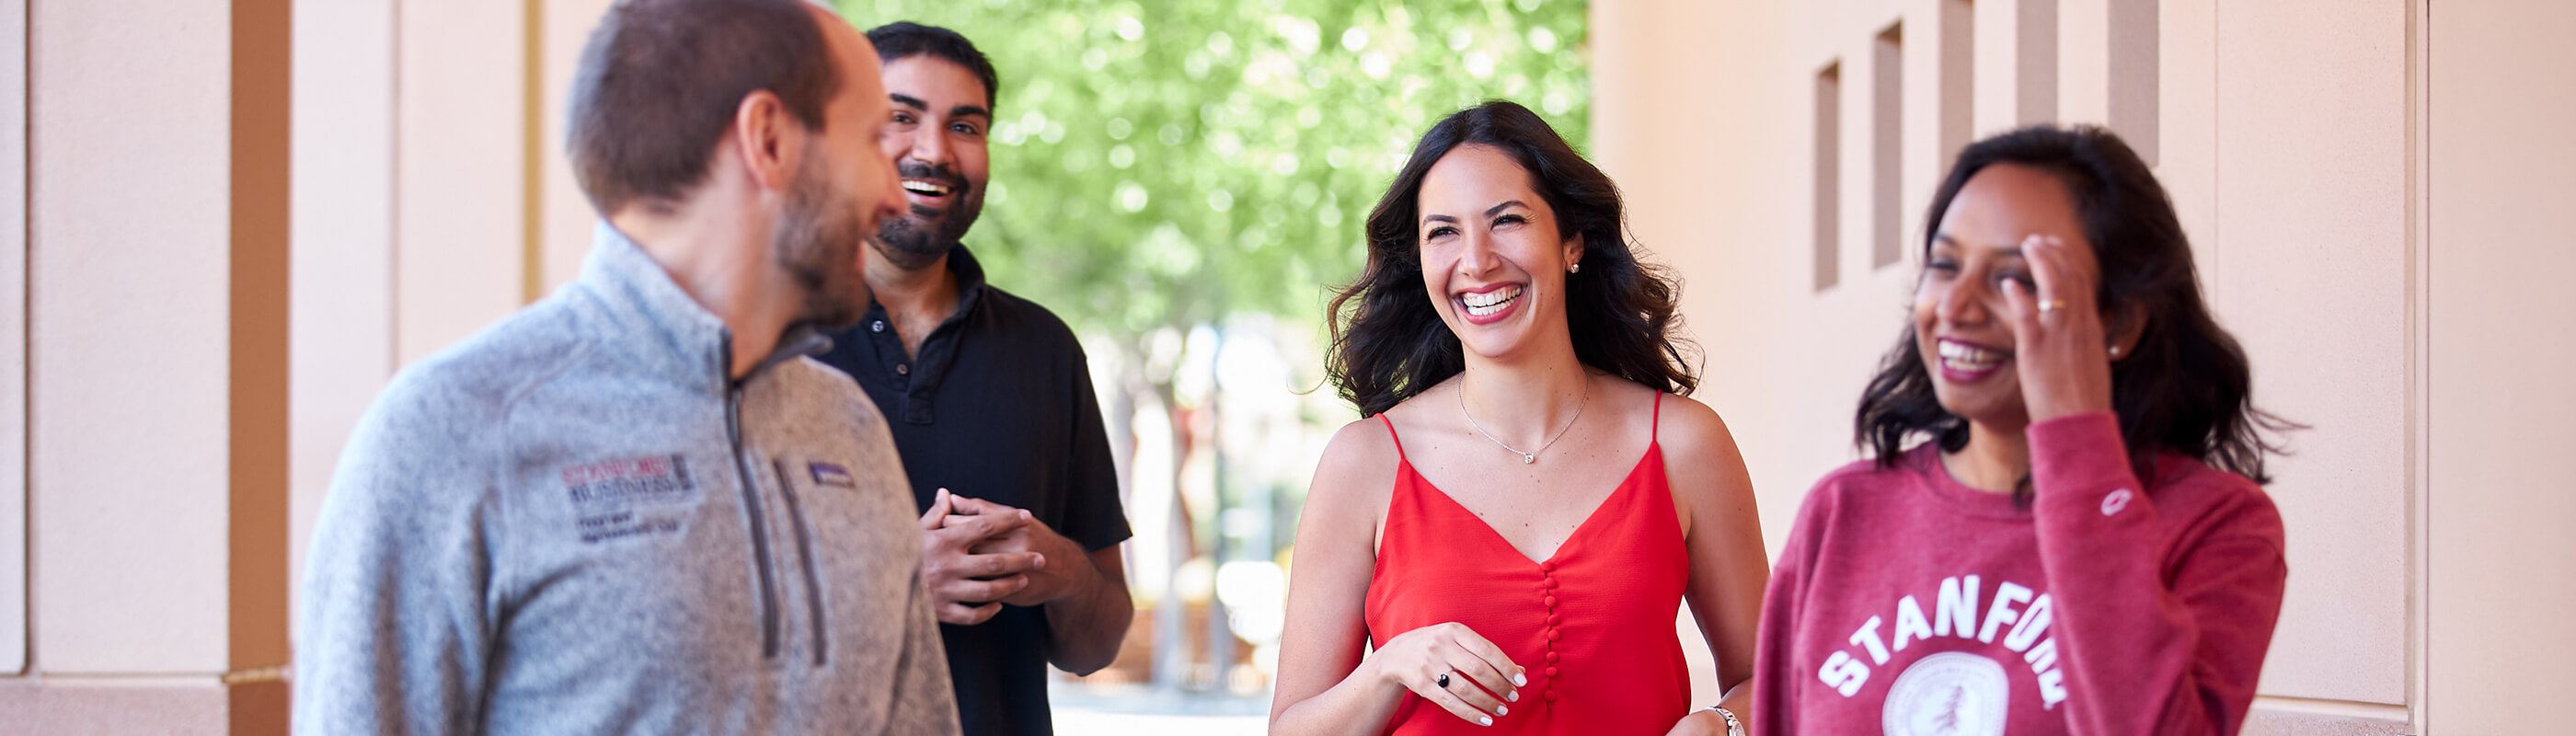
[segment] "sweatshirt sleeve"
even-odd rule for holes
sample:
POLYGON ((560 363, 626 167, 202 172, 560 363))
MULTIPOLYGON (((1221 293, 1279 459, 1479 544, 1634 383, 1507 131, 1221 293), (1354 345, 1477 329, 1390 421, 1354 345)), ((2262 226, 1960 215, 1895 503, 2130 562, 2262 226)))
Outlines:
POLYGON ((420 411, 409 411, 391 390, 353 436, 321 510, 302 588, 293 670, 293 730, 300 734, 425 734, 470 732, 479 729, 488 653, 495 636, 485 593, 492 575, 484 469, 468 467, 467 453, 420 411))
POLYGON ((953 736, 962 730, 938 621, 917 572, 912 585, 913 604, 906 615, 906 634, 894 677, 895 687, 887 733, 896 736, 953 736))
POLYGON ((1775 564, 1763 598, 1757 636, 1752 713, 1747 720, 1754 736, 1786 736, 1798 733, 1795 707, 1813 672, 1795 672, 1795 630, 1803 604, 1815 551, 1812 541, 1816 535, 1827 486, 1832 482, 1830 477, 1809 494, 1775 564))
POLYGON ((2248 486, 2241 492, 2230 489, 2197 520, 2165 519, 2130 467, 2114 414, 2098 412, 2051 420, 2029 427, 2039 551, 2053 589, 2072 698, 2067 702, 2070 731, 2077 734, 2235 734, 2242 726, 2279 612, 2286 578, 2281 521, 2268 499, 2241 478, 2210 473, 2248 486))

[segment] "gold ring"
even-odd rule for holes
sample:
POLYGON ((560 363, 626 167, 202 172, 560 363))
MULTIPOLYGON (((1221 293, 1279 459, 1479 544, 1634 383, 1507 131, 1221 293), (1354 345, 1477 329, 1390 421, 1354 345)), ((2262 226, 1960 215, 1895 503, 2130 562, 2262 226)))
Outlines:
POLYGON ((2063 300, 2057 300, 2053 299, 2039 303, 2037 306, 2038 311, 2044 314, 2050 312, 2067 308, 2068 304, 2063 300))

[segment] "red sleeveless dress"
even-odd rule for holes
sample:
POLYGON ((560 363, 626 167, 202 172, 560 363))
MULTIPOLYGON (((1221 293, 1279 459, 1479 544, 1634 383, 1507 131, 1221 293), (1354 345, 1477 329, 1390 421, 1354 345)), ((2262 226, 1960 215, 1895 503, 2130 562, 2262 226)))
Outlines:
POLYGON ((1454 620, 1496 644, 1528 673, 1520 699, 1489 728, 1463 719, 1409 692, 1384 732, 1409 736, 1435 734, 1580 734, 1661 736, 1689 712, 1690 680, 1675 627, 1687 581, 1688 558, 1672 502, 1660 446, 1651 440, 1636 466, 1548 560, 1531 561, 1473 513, 1422 478, 1404 457, 1398 438, 1399 463, 1364 609, 1370 642, 1377 646, 1406 631, 1454 620))

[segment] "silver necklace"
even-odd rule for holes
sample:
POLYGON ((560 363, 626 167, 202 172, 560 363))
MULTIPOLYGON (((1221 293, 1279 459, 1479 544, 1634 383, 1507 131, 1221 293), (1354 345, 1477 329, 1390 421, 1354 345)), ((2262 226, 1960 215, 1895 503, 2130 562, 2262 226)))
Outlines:
POLYGON ((1584 391, 1575 412, 1566 425, 1534 452, 1522 452, 1503 442, 1476 422, 1464 403, 1464 382, 1462 377, 1457 393, 1459 405, 1462 415, 1478 433, 1499 447, 1520 457, 1525 465, 1534 463, 1538 455, 1543 453, 1574 426, 1588 402, 1589 392, 1589 380, 1587 376, 1584 382, 1584 391))

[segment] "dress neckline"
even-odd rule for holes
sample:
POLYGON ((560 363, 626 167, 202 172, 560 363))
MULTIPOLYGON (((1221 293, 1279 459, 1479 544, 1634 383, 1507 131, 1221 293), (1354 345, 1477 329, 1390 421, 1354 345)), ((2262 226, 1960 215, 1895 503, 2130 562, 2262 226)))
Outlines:
POLYGON ((1663 393, 1658 391, 1653 401, 1650 417, 1650 438, 1646 450, 1616 486, 1598 502, 1569 535, 1543 557, 1534 557, 1514 544, 1480 514, 1469 508, 1425 477, 1412 465, 1390 418, 1383 413, 1378 416, 1387 429, 1399 457, 1398 484, 1408 478, 1454 509, 1474 520, 1484 537, 1498 543, 1531 566, 1547 569, 1591 529, 1609 507, 1631 493, 1640 474, 1652 463, 1660 472, 1660 404, 1663 393))
POLYGON ((1495 529, 1482 515, 1464 505, 1421 474, 1407 460, 1399 459, 1399 472, 1448 506, 1474 520, 1476 527, 1484 532, 1483 537, 1500 544, 1532 567, 1545 567, 1552 564, 1586 535, 1610 507, 1632 493, 1638 477, 1651 463, 1661 457, 1659 442, 1650 440, 1647 450, 1621 481, 1591 510, 1571 533, 1544 557, 1533 557, 1495 529))

